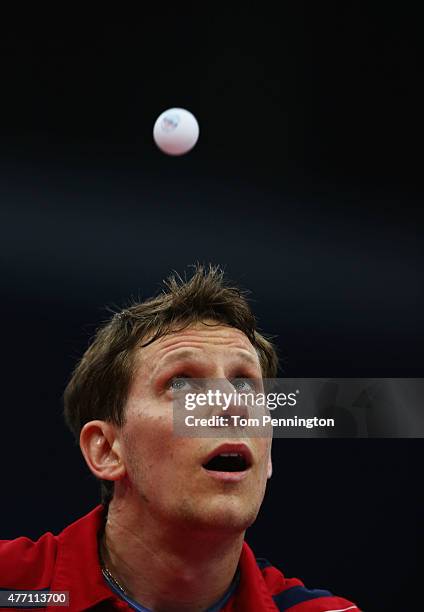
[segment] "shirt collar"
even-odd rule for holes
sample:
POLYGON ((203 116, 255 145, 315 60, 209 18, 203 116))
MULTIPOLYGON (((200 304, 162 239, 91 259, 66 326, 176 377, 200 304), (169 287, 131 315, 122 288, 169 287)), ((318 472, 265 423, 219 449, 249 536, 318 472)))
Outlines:
MULTIPOLYGON (((113 600, 117 598, 106 584, 101 570, 98 549, 98 534, 103 528, 105 519, 103 506, 99 505, 86 515, 65 528, 57 537, 58 543, 58 549, 54 575, 49 589, 59 591, 69 591, 70 605, 75 612, 87 610, 101 602, 109 599, 113 600)), ((240 582, 235 597, 240 608, 245 612, 255 612, 260 601, 263 612, 274 612, 278 610, 271 596, 253 553, 249 546, 244 541, 240 559, 240 582)))
POLYGON ((89 513, 64 529, 58 536, 58 551, 53 579, 50 590, 69 591, 70 605, 75 612, 86 610, 107 599, 115 599, 114 595, 106 585, 101 571, 98 550, 97 534, 104 527, 104 507, 100 505, 89 513))
POLYGON ((242 550, 239 564, 241 577, 239 587, 237 594, 237 606, 244 612, 257 612, 259 609, 264 612, 278 612, 278 608, 273 599, 260 569, 257 564, 254 554, 246 542, 243 542, 242 550))

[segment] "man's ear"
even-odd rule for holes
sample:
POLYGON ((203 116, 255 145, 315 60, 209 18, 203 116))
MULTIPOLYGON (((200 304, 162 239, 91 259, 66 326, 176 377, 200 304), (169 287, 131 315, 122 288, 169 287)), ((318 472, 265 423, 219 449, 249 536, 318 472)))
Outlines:
POLYGON ((100 479, 113 481, 121 479, 127 473, 122 459, 119 440, 116 435, 116 427, 114 424, 100 420, 94 420, 85 424, 80 433, 80 447, 88 467, 95 476, 100 479))
POLYGON ((267 478, 270 479, 272 475, 273 468, 272 464, 271 453, 268 460, 267 474, 267 478))

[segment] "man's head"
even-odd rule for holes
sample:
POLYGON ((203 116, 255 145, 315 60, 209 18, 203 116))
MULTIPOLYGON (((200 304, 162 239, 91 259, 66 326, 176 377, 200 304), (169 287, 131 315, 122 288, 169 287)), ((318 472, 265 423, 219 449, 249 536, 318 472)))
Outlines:
POLYGON ((102 502, 109 503, 115 481, 115 495, 131 497, 176 520, 183 518, 200 523, 230 521, 250 524, 256 515, 262 500, 269 467, 270 440, 262 437, 247 442, 253 456, 253 464, 246 481, 235 486, 213 480, 202 471, 202 464, 211 450, 226 441, 201 438, 179 438, 172 436, 172 400, 176 377, 233 379, 238 378, 276 377, 277 359, 273 345, 257 331, 255 319, 242 292, 226 283, 220 268, 197 266, 191 278, 170 277, 165 283, 164 291, 156 297, 134 304, 117 314, 98 331, 92 343, 77 366, 65 391, 65 419, 78 440, 90 469, 102 482, 102 502))

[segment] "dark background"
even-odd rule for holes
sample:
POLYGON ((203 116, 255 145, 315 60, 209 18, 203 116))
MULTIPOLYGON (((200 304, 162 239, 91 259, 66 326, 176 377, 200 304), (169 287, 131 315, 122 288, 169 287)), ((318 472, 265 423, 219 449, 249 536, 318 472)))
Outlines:
MULTIPOLYGON (((294 7, 255 11, 204 7, 200 10, 145 9, 141 17, 109 15, 89 24, 84 18, 63 17, 54 23, 3 22, 1 27, 0 170, 0 295, 2 315, 2 539, 57 531, 92 508, 98 501, 98 490, 62 421, 61 395, 68 376, 98 324, 105 318, 104 305, 121 304, 131 296, 149 297, 173 268, 180 272, 196 261, 223 263, 230 278, 252 291, 252 304, 264 332, 276 334, 285 376, 422 377, 424 326, 422 223, 422 64, 419 57, 420 20, 411 8, 377 3, 348 3, 320 5, 296 3, 294 7), (182 105, 195 113, 201 128, 197 147, 178 159, 161 154, 152 141, 153 122, 164 109, 182 105)), ((352 599, 367 611, 407 612, 419 599, 418 551, 422 545, 422 440, 277 440, 274 445, 274 476, 258 522, 247 533, 257 555, 266 557, 290 576, 298 576, 310 587, 323 587, 352 599)))

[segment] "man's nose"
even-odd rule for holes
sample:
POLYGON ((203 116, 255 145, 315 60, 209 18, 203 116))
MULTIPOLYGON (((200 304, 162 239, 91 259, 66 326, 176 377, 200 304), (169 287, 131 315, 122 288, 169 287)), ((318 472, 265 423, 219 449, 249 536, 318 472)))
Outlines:
POLYGON ((217 401, 210 406, 211 414, 216 415, 229 417, 236 416, 247 418, 252 414, 253 406, 247 401, 246 403, 246 396, 241 397, 239 393, 230 380, 223 378, 214 380, 211 386, 214 395, 217 401))

